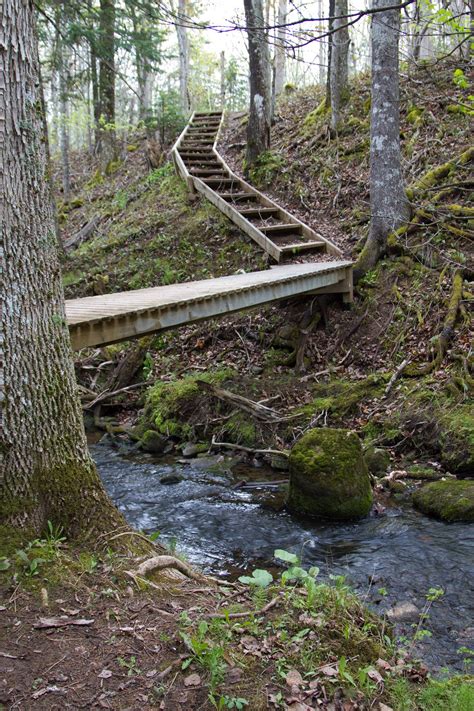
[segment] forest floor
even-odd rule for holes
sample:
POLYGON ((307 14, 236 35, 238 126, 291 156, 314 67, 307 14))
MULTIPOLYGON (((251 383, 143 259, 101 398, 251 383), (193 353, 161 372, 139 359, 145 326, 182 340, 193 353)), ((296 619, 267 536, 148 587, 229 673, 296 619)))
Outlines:
MULTIPOLYGON (((212 438, 253 448, 288 449, 309 428, 323 424, 357 430, 366 445, 385 448, 394 470, 403 471, 412 464, 428 464, 446 475, 472 454, 473 415, 470 403, 473 286, 465 278, 452 342, 442 361, 423 375, 399 378, 385 394, 391 376, 405 359, 416 366, 434 362, 436 337, 442 330, 457 270, 472 271, 472 214, 467 210, 472 193, 472 162, 455 161, 448 172, 438 175, 413 198, 416 209, 423 208, 417 223, 392 246, 391 253, 358 285, 354 306, 348 311, 335 301, 307 340, 303 368, 297 373, 294 366, 302 316, 309 304, 300 300, 180 329, 131 344, 120 344, 77 354, 76 366, 88 427, 98 427, 114 440, 155 428, 177 453, 189 441, 209 448, 212 438), (196 376, 209 378, 254 401, 268 400, 277 412, 296 419, 276 425, 252 419, 197 389, 196 376), (144 386, 88 409, 92 395, 140 382, 144 386)), ((468 681, 425 682, 426 670, 408 661, 390 642, 383 624, 371 616, 347 590, 322 586, 308 610, 308 591, 280 585, 266 589, 235 588, 229 593, 205 584, 187 583, 165 593, 137 589, 123 571, 132 564, 110 550, 102 554, 68 551, 65 545, 42 541, 24 544, 12 570, 2 572, 0 709, 107 708, 216 709, 263 708, 399 711, 471 711, 472 689, 468 681), (65 626, 36 627, 42 618, 52 618, 65 626), (347 640, 358 639, 362 652, 355 654, 347 640), (227 610, 223 619, 211 619, 219 609, 227 610)), ((64 242, 93 220, 97 225, 91 237, 63 256, 66 298, 166 284, 265 268, 269 264, 256 245, 204 200, 188 201, 185 188, 168 163, 149 171, 145 135, 138 133, 124 141, 122 158, 107 177, 98 173, 96 160, 84 153, 73 155, 73 196, 67 201, 58 193, 58 215, 64 242)), ((271 150, 251 177, 256 184, 355 258, 368 229, 368 187, 369 95, 367 78, 354 83, 340 138, 330 139, 318 87, 288 94, 278 109, 271 150)), ((447 62, 402 76, 403 166, 407 185, 412 185, 430 170, 465 153, 470 141, 471 100, 457 64, 447 62)), ((221 138, 221 150, 236 171, 241 172, 246 118, 233 118, 221 138)))
POLYGON ((390 627, 369 611, 340 578, 328 585, 309 577, 300 588, 276 578, 263 586, 216 584, 211 580, 161 582, 151 590, 143 580, 135 585, 125 571, 137 562, 109 549, 104 555, 69 550, 60 536, 47 536, 22 549, 28 559, 16 553, 14 578, 2 575, 0 617, 0 710, 110 709, 117 711, 148 709, 195 711, 199 709, 286 709, 290 711, 471 711, 474 692, 472 677, 460 675, 442 680, 430 680, 426 666, 411 659, 409 640, 404 649, 393 643, 390 627))

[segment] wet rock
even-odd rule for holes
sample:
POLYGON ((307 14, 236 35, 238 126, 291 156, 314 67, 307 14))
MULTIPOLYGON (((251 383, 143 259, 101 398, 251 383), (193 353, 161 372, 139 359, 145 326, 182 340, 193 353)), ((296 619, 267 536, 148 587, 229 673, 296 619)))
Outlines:
POLYGON ((371 446, 366 451, 364 455, 364 459, 370 474, 377 477, 381 477, 385 475, 390 463, 390 456, 386 450, 380 448, 376 448, 371 446))
POLYGON ((195 457, 203 450, 199 448, 199 446, 193 443, 188 443, 183 446, 182 453, 183 457, 187 458, 191 458, 195 457))
POLYGON ((447 522, 461 521, 468 522, 474 522, 474 480, 450 480, 430 483, 414 493, 413 500, 415 507, 424 513, 447 522))
POLYGON ((395 604, 392 608, 387 611, 387 616, 390 620, 394 622, 398 622, 411 621, 417 619, 419 615, 419 609, 412 602, 408 601, 404 601, 395 604))
POLYGON ((167 485, 179 483, 184 480, 184 477, 177 473, 173 472, 165 475, 160 478, 160 483, 163 484, 167 485))
POLYGON ((167 444, 167 438, 157 432, 153 430, 147 430, 143 435, 140 441, 141 448, 145 451, 151 453, 161 454, 165 451, 167 444))
POLYGON ((368 514, 372 504, 372 493, 367 466, 364 460, 361 444, 356 434, 344 429, 319 428, 311 430, 304 435, 291 450, 289 460, 290 480, 288 506, 292 511, 320 518, 335 520, 347 520, 359 518, 368 514))

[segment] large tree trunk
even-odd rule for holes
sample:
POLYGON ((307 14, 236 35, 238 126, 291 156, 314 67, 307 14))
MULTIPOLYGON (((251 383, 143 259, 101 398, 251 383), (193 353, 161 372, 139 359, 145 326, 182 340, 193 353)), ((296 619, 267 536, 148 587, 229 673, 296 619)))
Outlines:
POLYGON ((273 95, 274 101, 280 96, 284 89, 286 78, 286 54, 285 50, 286 30, 285 24, 287 20, 287 0, 279 0, 278 5, 277 25, 278 25, 277 34, 277 40, 275 48, 273 95))
MULTIPOLYGON (((401 167, 399 112, 400 108, 399 93, 399 66, 398 49, 400 18, 399 9, 374 13, 372 20, 371 40, 372 48, 370 178, 371 221, 368 239, 359 259, 355 275, 356 279, 372 267, 385 252, 388 234, 402 225, 410 217, 410 207, 405 193, 401 167)), ((374 0, 374 10, 393 4, 391 0, 374 0)))
POLYGON ((25 535, 38 535, 49 521, 63 527, 68 535, 89 539, 124 524, 124 520, 107 497, 88 452, 76 388, 68 331, 65 321, 63 294, 57 252, 54 212, 48 172, 44 117, 42 109, 37 43, 35 34, 33 1, 3 0, 0 11, 0 115, 4 120, 0 122, 0 190, 1 246, 4 257, 3 298, 3 427, 1 433, 0 521, 25 530, 25 535))
POLYGON ((333 28, 335 31, 332 37, 332 46, 330 72, 331 130, 337 132, 340 126, 341 120, 341 109, 348 97, 348 77, 349 35, 346 17, 348 13, 348 0, 335 0, 334 7, 334 13, 333 28))
POLYGON ((185 24, 186 12, 186 0, 178 0, 178 21, 176 26, 179 54, 179 72, 180 88, 181 106, 182 110, 185 115, 189 114, 190 110, 189 85, 189 45, 187 31, 185 24))
POLYGON ((250 95, 250 106, 247 136, 246 170, 252 167, 260 154, 269 149, 270 139, 271 105, 269 59, 268 45, 265 31, 263 27, 263 15, 262 0, 244 0, 248 39, 249 43, 250 95))
POLYGON ((100 0, 100 41, 99 64, 100 120, 100 150, 102 154, 102 161, 104 166, 116 158, 115 109, 115 0, 100 0))

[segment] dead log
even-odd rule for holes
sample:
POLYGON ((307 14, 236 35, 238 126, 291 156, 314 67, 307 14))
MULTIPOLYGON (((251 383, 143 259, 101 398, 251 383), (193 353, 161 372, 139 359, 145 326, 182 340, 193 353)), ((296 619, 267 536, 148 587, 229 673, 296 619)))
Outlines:
POLYGON ((199 389, 248 413, 260 420, 267 422, 276 422, 281 421, 281 417, 279 413, 272 409, 256 402, 250 400, 241 396, 202 380, 197 380, 196 383, 199 389))
POLYGON ((66 250, 78 246, 85 241, 91 237, 94 233, 100 221, 100 216, 96 215, 87 223, 78 232, 67 239, 64 243, 64 247, 66 250))

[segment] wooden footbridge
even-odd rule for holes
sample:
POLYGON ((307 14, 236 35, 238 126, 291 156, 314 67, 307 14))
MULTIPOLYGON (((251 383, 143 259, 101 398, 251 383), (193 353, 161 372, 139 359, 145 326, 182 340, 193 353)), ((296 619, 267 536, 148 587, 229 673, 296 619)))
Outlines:
POLYGON ((138 337, 303 294, 341 293, 345 301, 352 301, 352 262, 344 261, 338 248, 232 172, 216 149, 217 137, 222 124, 222 111, 203 114, 195 113, 173 148, 172 155, 177 172, 186 182, 190 191, 201 193, 246 233, 278 263, 303 253, 311 255, 311 261, 296 264, 284 263, 267 270, 233 275, 218 278, 84 298, 66 301, 66 316, 74 349, 103 345, 138 337))

